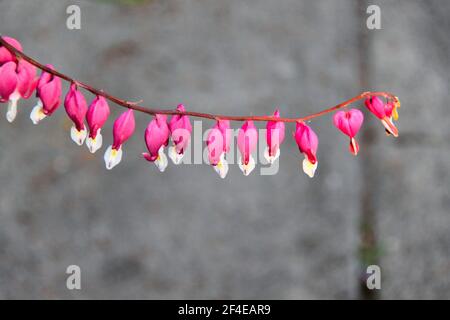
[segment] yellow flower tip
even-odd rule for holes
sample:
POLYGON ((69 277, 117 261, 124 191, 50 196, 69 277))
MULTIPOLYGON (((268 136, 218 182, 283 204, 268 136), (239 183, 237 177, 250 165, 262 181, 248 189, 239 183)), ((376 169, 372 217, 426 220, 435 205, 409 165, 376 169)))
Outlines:
POLYGON ((228 163, 225 158, 225 154, 223 153, 221 154, 219 162, 215 165, 213 166, 214 170, 218 173, 221 178, 223 179, 226 177, 229 168, 228 163))
POLYGON ((394 105, 396 108, 400 108, 401 104, 399 99, 396 95, 395 98, 394 105))
POLYGON ((399 107, 394 106, 393 113, 392 111, 392 116, 395 121, 397 121, 399 117, 397 108, 399 107))

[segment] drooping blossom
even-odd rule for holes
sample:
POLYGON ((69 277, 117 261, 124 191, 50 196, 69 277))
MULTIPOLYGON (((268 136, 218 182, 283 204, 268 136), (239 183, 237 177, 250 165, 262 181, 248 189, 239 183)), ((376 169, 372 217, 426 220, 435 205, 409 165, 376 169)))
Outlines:
MULTIPOLYGON (((71 138, 80 146, 86 138, 87 130, 84 124, 85 116, 89 127, 89 138, 85 141, 92 154, 102 146, 101 129, 109 117, 110 111, 105 97, 97 96, 88 108, 83 94, 77 90, 77 81, 55 71, 51 65, 44 67, 21 52, 23 47, 15 38, 1 37, 0 52, 0 103, 8 103, 7 119, 11 122, 16 118, 18 99, 29 98, 36 88, 38 102, 31 112, 30 117, 34 124, 51 115, 61 104, 61 80, 65 80, 73 82, 65 98, 64 103, 67 114, 74 124, 71 129, 71 138), (36 78, 36 64, 42 71, 40 78, 36 78)), ((155 163, 160 170, 164 171, 168 162, 163 150, 171 136, 173 143, 169 150, 169 156, 176 165, 180 163, 186 151, 191 137, 192 127, 183 105, 179 105, 176 112, 168 111, 159 111, 173 116, 168 124, 166 115, 157 115, 149 124, 145 133, 145 140, 149 153, 142 153, 145 159, 155 163)), ((277 109, 266 126, 267 131, 266 138, 267 146, 263 156, 272 164, 280 155, 280 147, 285 137, 285 122, 297 121, 296 130, 294 136, 300 151, 304 155, 303 170, 308 176, 313 177, 318 165, 317 155, 318 138, 315 132, 302 121, 296 120, 303 118, 280 119, 280 114, 277 109)), ((398 119, 399 99, 386 92, 366 92, 336 106, 311 115, 302 119, 312 119, 335 111, 365 97, 365 105, 380 120, 388 133, 398 137, 398 131, 394 123, 398 119)), ((107 169, 111 169, 122 160, 122 145, 133 135, 135 128, 134 109, 147 113, 154 114, 153 110, 144 108, 105 93, 100 93, 118 104, 129 109, 118 117, 114 123, 113 134, 113 144, 105 151, 104 158, 107 169)), ((228 164, 225 157, 230 148, 231 138, 230 120, 219 120, 219 115, 196 113, 197 117, 218 119, 216 123, 209 133, 207 138, 208 158, 215 171, 223 178, 228 174, 228 164)), ((255 168, 255 161, 252 156, 257 146, 258 133, 252 120, 268 120, 268 117, 228 117, 235 120, 247 120, 240 129, 238 135, 238 148, 241 155, 238 163, 245 176, 255 168)), ((355 109, 337 112, 333 118, 334 125, 342 132, 350 138, 350 152, 356 156, 360 148, 355 138, 362 125, 364 117, 361 111, 355 109)), ((99 92, 94 87, 90 92, 99 92)), ((87 87, 78 83, 78 86, 87 87)))
MULTIPOLYGON (((5 46, 0 45, 0 65, 4 65, 3 64, 11 61, 17 63, 17 59, 15 55, 9 51, 5 46)), ((15 48, 20 51, 23 51, 22 48, 21 44, 15 39, 10 37, 4 36, 3 35, 2 39, 15 48)))
POLYGON ((121 114, 115 121, 113 127, 113 144, 108 147, 104 155, 105 164, 107 169, 109 170, 116 166, 121 161, 123 152, 122 149, 122 145, 131 137, 134 132, 135 128, 135 119, 133 110, 129 109, 121 114))
POLYGON ((252 154, 256 149, 258 141, 258 133, 253 121, 249 120, 244 122, 243 126, 239 129, 237 141, 238 146, 241 156, 238 163, 241 170, 245 176, 249 175, 255 167, 255 161, 252 154))
MULTIPOLYGON (((280 154, 280 146, 283 142, 285 137, 285 126, 284 122, 278 121, 268 121, 266 127, 266 136, 267 146, 264 153, 264 157, 271 165, 275 160, 279 158, 280 154)), ((278 109, 274 112, 273 116, 279 118, 280 114, 278 109)))
POLYGON ((95 153, 102 145, 102 140, 101 129, 107 120, 110 113, 110 109, 106 99, 101 96, 97 96, 92 102, 87 111, 86 118, 89 129, 89 135, 86 140, 86 144, 91 153, 95 153))
POLYGON ((36 86, 36 68, 28 62, 22 59, 18 63, 11 61, 4 63, 0 68, 0 102, 8 102, 8 107, 6 115, 8 122, 12 122, 16 119, 18 101, 22 98, 27 99, 31 96, 36 86))
MULTIPOLYGON (((180 164, 187 146, 188 146, 192 130, 192 126, 189 119, 188 115, 174 115, 171 119, 169 125, 170 132, 172 141, 173 141, 173 146, 169 147, 168 154, 172 161, 176 165, 180 164)), ((185 111, 184 105, 180 104, 177 108, 178 111, 183 112, 185 111)))
POLYGON ((84 124, 84 119, 86 115, 87 111, 87 103, 85 98, 81 92, 77 88, 76 84, 72 83, 70 88, 65 98, 64 106, 68 116, 72 120, 74 124, 71 128, 71 138, 74 142, 80 146, 83 145, 85 139, 87 135, 87 131, 84 124))
MULTIPOLYGON (((36 94, 38 101, 36 105, 31 111, 30 118, 34 124, 37 124, 46 117, 51 115, 60 105, 61 101, 62 85, 60 78, 49 73, 43 70, 37 84, 37 89, 36 94)), ((54 69, 52 65, 47 65, 47 67, 53 70, 54 69)))
POLYGON ((305 158, 303 161, 303 171, 311 178, 313 177, 317 168, 318 164, 317 156, 316 155, 318 147, 318 138, 315 132, 308 126, 302 122, 297 122, 296 127, 295 135, 295 139, 299 148, 300 152, 304 154, 305 158))
POLYGON ((166 155, 164 153, 164 148, 168 143, 170 131, 167 122, 167 116, 163 115, 157 114, 154 119, 150 121, 145 131, 145 140, 149 153, 144 153, 142 154, 145 159, 150 162, 154 162, 158 169, 162 172, 167 168, 168 162, 166 155))
POLYGON ((362 125, 364 118, 363 113, 358 109, 351 109, 348 111, 339 111, 334 114, 333 119, 334 124, 341 132, 350 137, 350 142, 349 149, 352 154, 356 156, 359 150, 359 146, 355 138, 356 135, 360 129, 362 125))
POLYGON ((366 107, 378 118, 380 119, 388 134, 392 134, 394 137, 398 137, 398 130, 394 124, 392 118, 394 112, 396 117, 398 117, 397 111, 394 103, 385 103, 377 96, 373 96, 366 99, 365 102, 366 107))
POLYGON ((225 154, 230 150, 231 137, 230 120, 218 120, 214 126, 209 132, 206 143, 207 143, 209 163, 210 163, 221 178, 225 178, 228 172, 228 163, 225 158, 225 154))

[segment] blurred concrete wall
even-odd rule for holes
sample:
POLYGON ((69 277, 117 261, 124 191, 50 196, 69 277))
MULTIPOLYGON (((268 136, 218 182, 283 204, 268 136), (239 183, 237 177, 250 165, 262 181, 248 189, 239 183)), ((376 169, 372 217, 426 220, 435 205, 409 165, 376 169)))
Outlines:
MULTIPOLYGON (((68 139, 69 124, 62 109, 35 128, 28 118, 34 101, 22 102, 17 120, 12 126, 3 120, 0 127, 0 298, 269 298, 278 299, 363 298, 358 289, 365 261, 358 252, 365 237, 360 225, 365 212, 362 190, 370 195, 376 244, 371 249, 382 269, 381 298, 450 298, 450 232, 449 69, 450 44, 449 1, 376 1, 382 11, 382 29, 363 33, 367 15, 356 0, 280 1, 153 0, 132 6, 90 1, 0 1, 0 33, 19 38, 28 54, 73 76, 129 100, 140 100, 152 106, 173 106, 181 102, 193 110, 234 114, 268 114, 279 104, 282 114, 292 116, 315 112, 367 90, 386 90, 396 93, 402 101, 399 139, 387 138, 374 118, 375 136, 361 145, 361 154, 368 150, 368 156, 354 158, 347 153, 347 140, 334 129, 328 116, 312 123, 320 137, 318 176, 311 180, 301 172, 298 151, 288 132, 277 176, 243 176, 235 165, 223 182, 208 165, 170 166, 163 175, 139 157, 144 148, 143 131, 149 117, 139 114, 136 135, 127 143, 123 162, 111 172, 105 170, 101 152, 92 157, 85 147, 79 149, 68 139), (74 2, 82 8, 82 30, 72 32, 66 28, 66 7, 74 2), (82 269, 82 291, 67 291, 65 268, 74 263, 82 269), (369 88, 362 88, 361 77, 365 65, 370 73, 367 77, 369 88), (367 41, 366 51, 361 51, 361 41, 367 41)), ((213 124, 204 120, 204 128, 213 124)), ((112 130, 110 122, 104 132, 112 130)))

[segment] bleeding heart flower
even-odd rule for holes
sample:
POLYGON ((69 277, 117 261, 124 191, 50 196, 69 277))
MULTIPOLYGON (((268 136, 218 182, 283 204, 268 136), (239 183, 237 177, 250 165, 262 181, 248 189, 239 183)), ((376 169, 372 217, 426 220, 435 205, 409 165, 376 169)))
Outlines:
POLYGON ((106 99, 101 96, 97 96, 93 101, 89 107, 86 116, 87 123, 89 128, 89 135, 86 141, 86 144, 91 153, 95 153, 102 145, 102 140, 101 129, 107 120, 110 113, 110 109, 106 99))
POLYGON ((16 90, 18 81, 17 70, 16 72, 17 66, 15 62, 9 62, 0 67, 0 96, 3 102, 8 101, 10 97, 16 90))
POLYGON ((4 63, 0 68, 0 102, 4 102, 8 101, 8 108, 6 117, 9 122, 13 122, 16 118, 18 101, 22 98, 26 99, 30 97, 36 86, 36 81, 35 77, 36 73, 36 68, 25 60, 20 60, 18 63, 11 61, 4 63))
POLYGON ((167 168, 168 162, 166 155, 164 153, 164 147, 167 146, 170 132, 167 123, 167 116, 156 114, 155 117, 148 125, 145 132, 145 140, 149 153, 144 153, 142 154, 146 160, 150 162, 154 162, 158 169, 162 172, 167 168))
POLYGON ((17 63, 18 85, 17 89, 23 99, 27 99, 31 96, 36 88, 38 80, 36 76, 36 67, 27 61, 22 59, 17 63))
POLYGON ((121 161, 123 152, 122 149, 122 145, 131 137, 134 132, 135 128, 135 119, 133 110, 129 109, 120 115, 115 121, 113 127, 113 144, 109 146, 105 153, 104 158, 107 170, 109 170, 116 166, 121 161))
POLYGON ((225 178, 228 172, 228 163, 225 158, 225 154, 229 151, 230 147, 231 137, 230 120, 218 120, 214 126, 209 132, 206 143, 207 143, 209 161, 210 163, 221 178, 225 178))
POLYGON ((71 137, 74 142, 80 146, 83 144, 85 139, 87 135, 87 131, 84 124, 84 119, 86 115, 87 111, 87 103, 83 95, 77 88, 76 84, 72 83, 68 92, 65 98, 64 106, 68 116, 72 120, 74 124, 71 128, 71 137))
MULTIPOLYGON (((12 53, 6 48, 0 45, 0 65, 4 64, 4 63, 12 61, 17 63, 17 59, 15 55, 12 53)), ((10 37, 5 36, 1 38, 4 40, 15 48, 20 51, 23 51, 22 48, 21 44, 15 39, 10 37)))
POLYGON ((299 148, 300 152, 304 154, 305 158, 303 161, 303 171, 311 178, 313 177, 317 168, 318 164, 317 156, 316 155, 318 147, 318 138, 315 132, 308 126, 302 122, 297 122, 295 134, 295 139, 299 148))
POLYGON ((365 105, 374 115, 380 119, 388 134, 392 134, 394 137, 398 137, 398 130, 393 123, 392 118, 393 114, 398 117, 397 111, 395 105, 392 103, 385 103, 377 96, 373 96, 365 100, 365 105))
MULTIPOLYGON (((285 126, 284 122, 278 121, 268 121, 266 127, 266 136, 267 146, 265 150, 264 155, 265 159, 271 164, 277 159, 279 158, 280 154, 280 146, 283 142, 285 137, 285 126)), ((280 116, 279 110, 276 110, 272 116, 279 118, 280 116)))
POLYGON ((239 167, 245 176, 249 175, 255 167, 255 161, 251 154, 256 150, 258 140, 258 133, 253 121, 250 120, 245 122, 241 128, 239 129, 237 142, 239 150, 241 154, 241 158, 239 160, 239 167))
MULTIPOLYGON (((169 124, 169 128, 171 133, 171 138, 173 142, 173 146, 169 148, 168 154, 174 164, 179 165, 184 155, 184 153, 189 143, 190 138, 192 130, 192 126, 189 119, 188 115, 174 115, 171 119, 169 124)), ((178 111, 183 112, 185 111, 184 105, 180 104, 177 108, 178 111)))
MULTIPOLYGON (((44 118, 51 115, 59 106, 61 102, 62 84, 60 78, 53 75, 44 71, 42 71, 41 75, 37 84, 37 90, 36 95, 38 99, 38 103, 36 105, 31 111, 30 118, 34 124, 38 124, 44 118)), ((54 69, 52 65, 47 65, 47 67, 53 70, 54 69)))
POLYGON ((336 127, 342 132, 346 135, 350 137, 350 142, 349 149, 352 154, 356 156, 359 150, 359 146, 355 138, 356 135, 360 129, 362 125, 364 119, 364 115, 360 110, 356 109, 352 109, 348 111, 339 111, 333 115, 333 122, 336 127))

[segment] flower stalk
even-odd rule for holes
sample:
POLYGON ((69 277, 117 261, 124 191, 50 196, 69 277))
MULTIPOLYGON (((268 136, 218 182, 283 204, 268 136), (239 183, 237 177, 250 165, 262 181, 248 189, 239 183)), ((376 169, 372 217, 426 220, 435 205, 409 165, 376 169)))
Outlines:
POLYGON ((78 88, 83 88, 95 95, 100 96, 120 106, 151 115, 161 114, 170 115, 184 115, 201 118, 216 120, 245 121, 251 120, 254 121, 270 121, 293 122, 308 121, 343 108, 360 100, 370 97, 378 96, 393 100, 394 102, 399 101, 397 97, 391 93, 383 91, 367 91, 334 106, 313 114, 302 117, 287 117, 265 116, 235 116, 188 111, 181 111, 177 109, 162 109, 142 106, 138 103, 121 99, 103 90, 97 89, 87 84, 72 78, 54 69, 40 63, 16 48, 0 37, 0 45, 6 48, 18 58, 25 60, 39 69, 71 83, 76 84, 78 88))
POLYGON ((228 170, 228 162, 226 156, 230 149, 231 135, 230 121, 244 121, 237 138, 238 148, 240 152, 239 167, 245 176, 249 175, 255 167, 256 163, 252 154, 257 150, 258 134, 254 121, 266 122, 266 138, 267 146, 264 156, 271 165, 280 157, 280 148, 285 136, 285 123, 296 123, 296 129, 293 135, 301 153, 305 158, 302 165, 304 173, 313 178, 318 165, 317 153, 319 141, 317 134, 305 122, 334 112, 333 122, 337 129, 350 138, 349 151, 354 155, 358 154, 359 146, 355 138, 363 123, 364 117, 359 109, 339 110, 363 99, 368 110, 379 119, 389 135, 398 136, 398 130, 394 123, 398 118, 399 99, 391 93, 382 91, 372 92, 368 91, 327 109, 302 117, 281 117, 278 108, 272 115, 258 116, 239 116, 205 113, 186 110, 181 104, 175 109, 162 109, 142 106, 139 102, 126 101, 68 76, 58 71, 51 65, 44 65, 23 53, 21 44, 15 39, 8 37, 0 37, 0 102, 4 103, 9 101, 7 116, 9 122, 13 121, 17 113, 17 101, 21 98, 28 99, 35 90, 38 101, 30 115, 32 122, 36 124, 56 111, 61 103, 62 87, 62 80, 70 82, 70 88, 64 100, 64 106, 67 114, 73 123, 71 130, 71 138, 78 145, 83 145, 85 140, 88 148, 93 153, 102 146, 101 129, 109 117, 110 112, 107 100, 126 109, 114 122, 113 131, 113 144, 107 148, 104 158, 107 169, 111 169, 121 162, 123 152, 122 145, 134 134, 135 128, 134 110, 153 116, 144 134, 148 153, 143 153, 143 157, 156 165, 161 172, 165 170, 168 164, 164 149, 171 140, 174 146, 169 147, 168 155, 174 164, 180 164, 190 140, 192 128, 189 117, 194 117, 215 120, 215 125, 210 131, 206 142, 209 162, 222 179, 226 177, 228 170), (95 99, 89 106, 80 88, 95 94, 95 99), (36 68, 41 70, 40 78, 36 78, 36 68), (173 115, 168 123, 167 115, 173 115))

